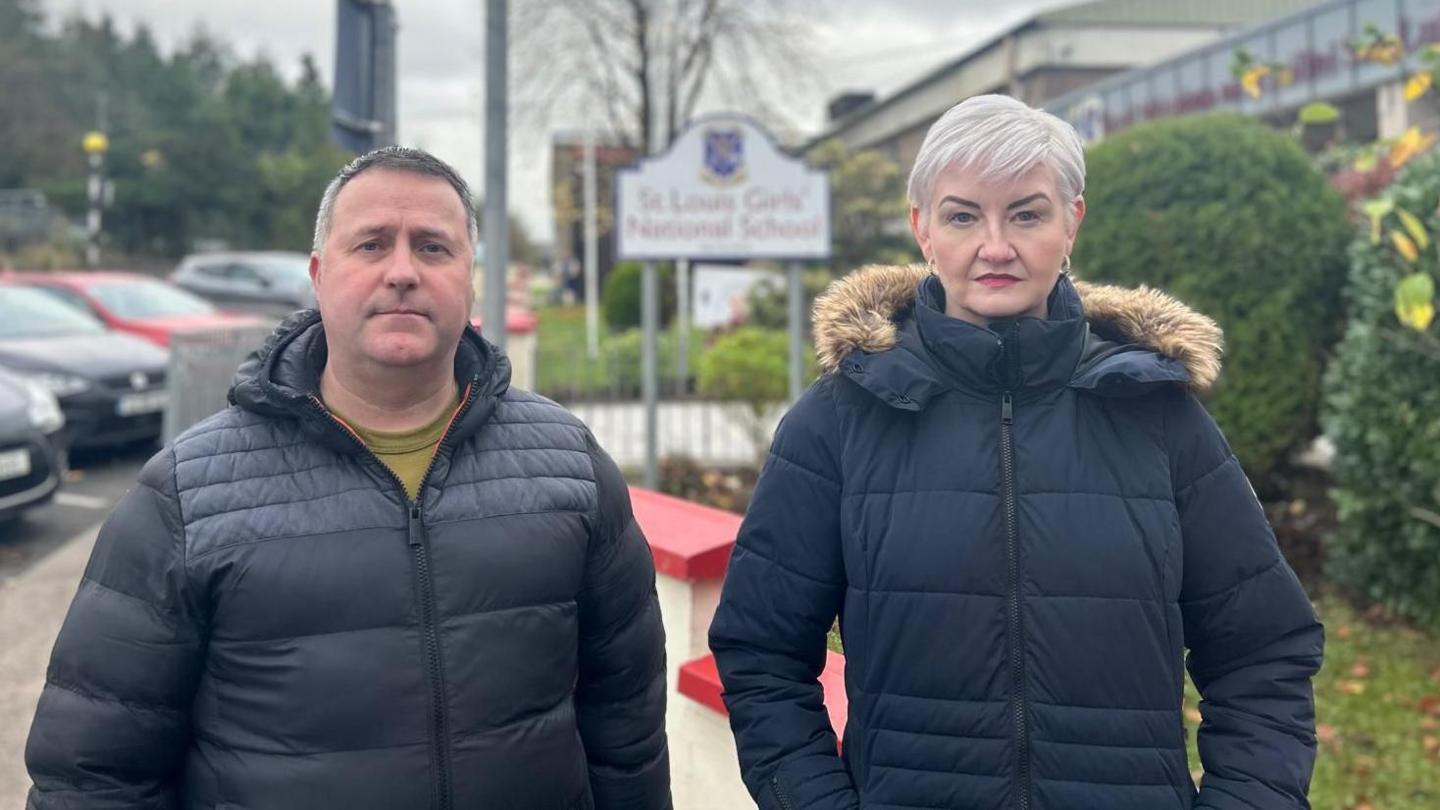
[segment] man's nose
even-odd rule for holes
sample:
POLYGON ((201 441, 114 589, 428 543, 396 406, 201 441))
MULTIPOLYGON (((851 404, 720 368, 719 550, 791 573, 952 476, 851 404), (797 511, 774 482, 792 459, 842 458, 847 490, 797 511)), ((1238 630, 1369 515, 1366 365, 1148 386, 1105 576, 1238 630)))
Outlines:
POLYGON ((414 256, 408 245, 398 245, 385 268, 384 275, 384 281, 387 286, 406 288, 413 288, 419 284, 419 274, 414 256))

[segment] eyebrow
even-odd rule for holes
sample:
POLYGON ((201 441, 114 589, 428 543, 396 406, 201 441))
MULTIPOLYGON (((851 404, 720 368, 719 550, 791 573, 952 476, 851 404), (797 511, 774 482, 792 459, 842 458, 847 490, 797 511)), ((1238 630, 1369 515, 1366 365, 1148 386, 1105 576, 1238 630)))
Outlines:
MULTIPOLYGON (((456 238, 448 231, 436 228, 422 226, 409 229, 409 233, 414 237, 421 238, 437 239, 443 241, 452 241, 456 238)), ((391 226, 383 224, 377 224, 364 227, 354 232, 354 238, 381 236, 391 234, 394 230, 391 226)))
MULTIPOLYGON (((1011 203, 1007 206, 1007 210, 1018 208, 1038 200, 1050 201, 1048 197, 1044 192, 1038 192, 1011 203)), ((952 202, 979 210, 981 207, 978 203, 964 198, 953 195, 948 195, 941 199, 941 204, 952 202)))

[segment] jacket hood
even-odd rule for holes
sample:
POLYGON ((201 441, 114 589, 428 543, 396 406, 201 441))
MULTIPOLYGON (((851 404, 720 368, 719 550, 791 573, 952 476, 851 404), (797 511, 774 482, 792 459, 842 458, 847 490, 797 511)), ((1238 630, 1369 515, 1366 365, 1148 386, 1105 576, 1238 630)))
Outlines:
MULTIPOLYGON (((1094 334, 1108 340, 1145 349, 1183 365, 1191 388, 1199 392, 1210 390, 1219 375, 1224 337, 1217 323, 1163 292, 1143 286, 1133 289, 1074 281, 1084 314, 1094 334)), ((919 285, 930 273, 924 265, 893 266, 869 265, 832 282, 814 304, 813 317, 817 356, 822 373, 839 371, 843 359, 856 350, 870 354, 889 351, 900 343, 900 326, 915 303, 919 285)))

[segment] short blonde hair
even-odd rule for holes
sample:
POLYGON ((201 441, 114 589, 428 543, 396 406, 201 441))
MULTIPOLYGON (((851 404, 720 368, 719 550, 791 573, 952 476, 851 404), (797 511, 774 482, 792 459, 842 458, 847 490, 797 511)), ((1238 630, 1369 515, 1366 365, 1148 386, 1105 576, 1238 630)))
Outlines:
POLYGON ((1085 166, 1083 143, 1071 124, 1047 112, 1033 108, 1009 96, 990 94, 971 97, 951 107, 929 128, 909 176, 907 196, 911 206, 927 213, 939 174, 954 164, 965 168, 980 167, 982 177, 990 180, 1013 179, 1025 174, 1038 165, 1048 166, 1055 174, 1063 203, 1069 203, 1084 192, 1085 166))

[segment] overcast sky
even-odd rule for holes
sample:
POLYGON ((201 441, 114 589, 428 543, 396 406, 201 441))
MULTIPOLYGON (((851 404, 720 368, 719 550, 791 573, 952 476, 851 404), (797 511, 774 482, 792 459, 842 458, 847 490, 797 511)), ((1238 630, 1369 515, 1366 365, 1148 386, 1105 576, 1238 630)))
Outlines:
MULTIPOLYGON (((794 112, 806 133, 821 129, 826 99, 844 89, 871 89, 884 96, 988 35, 1038 9, 1068 4, 1066 0, 818 0, 825 18, 814 23, 814 43, 822 87, 794 94, 794 112)), ((398 47, 398 137, 402 144, 424 148, 453 164, 477 190, 482 188, 483 160, 484 0, 394 0, 400 27, 398 47)), ((93 18, 107 12, 124 32, 144 22, 164 49, 173 46, 201 27, 230 46, 241 59, 264 54, 289 76, 297 75, 302 54, 313 54, 328 84, 334 67, 334 0, 208 0, 204 4, 177 3, 172 0, 41 0, 50 22, 76 13, 93 18)), ((511 131, 510 206, 539 240, 550 239, 548 133, 511 131)), ((557 129, 574 129, 579 122, 555 122, 557 129)), ((520 3, 546 0, 511 0, 512 9, 520 3)))

